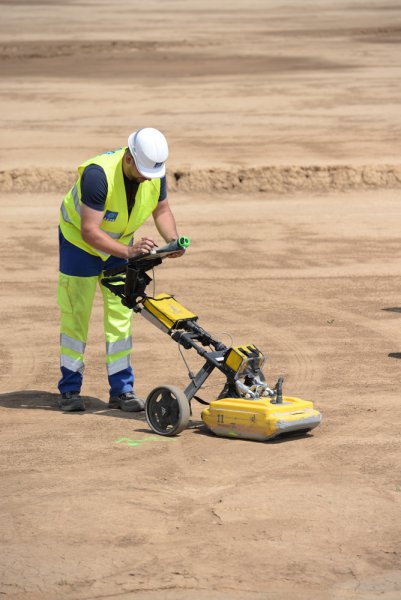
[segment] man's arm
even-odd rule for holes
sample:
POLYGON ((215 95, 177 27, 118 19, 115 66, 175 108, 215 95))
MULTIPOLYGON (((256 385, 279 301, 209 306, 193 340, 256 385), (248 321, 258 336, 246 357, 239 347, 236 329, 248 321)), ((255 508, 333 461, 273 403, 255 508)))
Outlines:
POLYGON ((156 227, 159 233, 167 243, 173 240, 178 239, 178 235, 174 216, 171 210, 167 198, 159 203, 153 212, 153 216, 156 227))
POLYGON ((119 257, 128 259, 142 253, 150 252, 155 245, 154 241, 149 237, 142 238, 132 246, 127 246, 108 236, 101 228, 104 213, 94 209, 82 203, 81 208, 81 233, 84 241, 95 248, 108 254, 119 257))
MULTIPOLYGON (((164 200, 159 202, 156 208, 153 212, 153 216, 156 227, 159 233, 167 243, 174 240, 177 240, 179 236, 177 230, 174 216, 169 206, 167 198, 164 200)), ((184 254, 185 250, 183 250, 170 255, 169 258, 175 258, 184 254)))

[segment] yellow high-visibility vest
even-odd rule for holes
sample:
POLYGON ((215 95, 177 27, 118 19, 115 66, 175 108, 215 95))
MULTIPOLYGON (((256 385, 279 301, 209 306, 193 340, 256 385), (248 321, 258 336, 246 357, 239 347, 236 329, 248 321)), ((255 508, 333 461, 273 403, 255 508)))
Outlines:
POLYGON ((78 168, 79 178, 66 195, 61 205, 60 227, 64 237, 71 243, 91 254, 100 257, 105 261, 110 255, 94 248, 84 241, 81 234, 81 180, 84 169, 91 164, 96 164, 103 168, 107 179, 108 189, 101 229, 111 237, 126 245, 130 244, 134 233, 146 220, 157 206, 160 193, 160 179, 156 178, 139 184, 135 199, 135 203, 130 216, 128 216, 128 208, 123 175, 122 162, 126 147, 117 150, 98 155, 82 164, 78 168))

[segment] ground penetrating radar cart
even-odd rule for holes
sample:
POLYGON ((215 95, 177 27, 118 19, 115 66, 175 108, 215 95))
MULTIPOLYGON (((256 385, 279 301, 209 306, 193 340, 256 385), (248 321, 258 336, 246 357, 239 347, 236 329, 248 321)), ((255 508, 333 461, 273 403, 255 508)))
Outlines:
POLYGON ((182 238, 156 250, 151 253, 130 259, 126 266, 105 271, 102 284, 122 299, 122 303, 140 314, 167 334, 181 347, 187 350, 194 349, 205 361, 198 373, 189 372, 191 381, 184 391, 168 384, 156 387, 148 395, 145 408, 146 420, 155 433, 165 436, 174 436, 187 427, 191 413, 191 402, 193 398, 209 406, 202 411, 202 419, 206 426, 218 436, 222 436, 265 441, 290 432, 308 432, 320 424, 322 416, 313 406, 312 402, 293 397, 283 396, 283 380, 281 376, 273 388, 269 388, 262 370, 266 357, 252 344, 228 347, 214 338, 199 325, 197 316, 183 306, 170 294, 162 293, 152 297, 146 294, 146 288, 152 280, 147 273, 169 256, 189 246, 189 238, 182 238), (209 404, 197 397, 197 393, 214 369, 221 371, 226 376, 226 382, 218 398, 209 404))

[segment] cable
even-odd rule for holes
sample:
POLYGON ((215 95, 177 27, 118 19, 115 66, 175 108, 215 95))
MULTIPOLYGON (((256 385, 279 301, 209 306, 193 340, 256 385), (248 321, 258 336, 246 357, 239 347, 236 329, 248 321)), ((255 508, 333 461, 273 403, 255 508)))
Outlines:
POLYGON ((193 382, 195 378, 195 375, 190 368, 182 352, 182 350, 180 344, 178 344, 178 349, 182 359, 187 369, 189 377, 193 382))
POLYGON ((222 332, 221 331, 220 336, 224 336, 225 335, 229 337, 230 338, 231 346, 233 346, 233 338, 231 334, 227 332, 222 332))

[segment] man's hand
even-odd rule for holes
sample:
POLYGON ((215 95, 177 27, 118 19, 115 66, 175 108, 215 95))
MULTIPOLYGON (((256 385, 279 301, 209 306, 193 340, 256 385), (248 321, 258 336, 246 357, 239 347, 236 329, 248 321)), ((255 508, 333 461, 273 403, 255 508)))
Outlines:
POLYGON ((177 252, 176 252, 167 256, 167 258, 176 258, 181 256, 185 253, 185 249, 182 250, 177 252))
POLYGON ((138 256, 142 254, 146 254, 150 253, 153 248, 157 246, 155 242, 151 238, 147 237, 142 237, 139 241, 128 247, 128 257, 131 258, 138 256))

